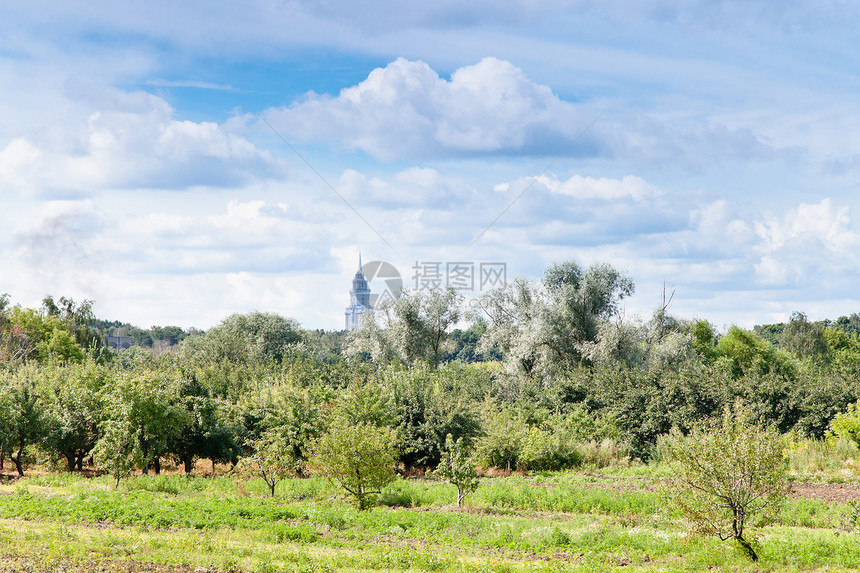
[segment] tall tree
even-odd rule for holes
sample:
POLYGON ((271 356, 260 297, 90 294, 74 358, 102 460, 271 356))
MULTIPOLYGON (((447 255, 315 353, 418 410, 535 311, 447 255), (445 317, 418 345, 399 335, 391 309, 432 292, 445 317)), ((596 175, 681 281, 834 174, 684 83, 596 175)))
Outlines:
POLYGON ((545 272, 542 282, 538 284, 519 279, 488 294, 482 301, 481 308, 486 315, 490 324, 486 340, 482 342, 482 348, 498 347, 503 351, 509 365, 528 375, 540 375, 579 365, 587 355, 587 344, 597 340, 601 325, 619 314, 621 300, 634 292, 633 281, 623 273, 606 264, 597 263, 585 269, 572 260, 551 265, 545 272))
POLYGON ((353 355, 368 353, 378 362, 399 361, 409 366, 424 363, 434 368, 439 365, 449 348, 448 339, 450 331, 461 318, 461 297, 453 288, 404 291, 396 301, 386 301, 379 305, 374 314, 366 317, 362 322, 362 326, 350 335, 348 352, 353 355))

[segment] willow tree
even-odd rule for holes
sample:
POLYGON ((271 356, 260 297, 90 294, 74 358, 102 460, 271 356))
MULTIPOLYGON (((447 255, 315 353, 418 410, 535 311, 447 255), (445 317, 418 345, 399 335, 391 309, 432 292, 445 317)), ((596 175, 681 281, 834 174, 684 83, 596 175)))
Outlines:
POLYGON ((480 308, 489 323, 488 331, 480 346, 484 349, 497 348, 502 351, 510 367, 528 375, 538 375, 580 364, 587 356, 588 344, 597 341, 601 326, 619 315, 621 300, 633 293, 635 285, 626 274, 606 264, 596 263, 585 269, 573 260, 552 264, 546 271, 540 284, 520 278, 482 297, 480 308))

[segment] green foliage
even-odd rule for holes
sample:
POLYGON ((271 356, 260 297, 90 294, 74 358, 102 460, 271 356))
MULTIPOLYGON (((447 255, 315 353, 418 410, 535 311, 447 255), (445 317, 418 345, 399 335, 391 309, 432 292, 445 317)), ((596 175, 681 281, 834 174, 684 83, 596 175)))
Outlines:
POLYGON ((472 392, 467 387, 468 378, 467 372, 451 364, 438 369, 421 366, 407 370, 399 369, 385 370, 382 381, 393 386, 399 422, 397 427, 401 449, 399 460, 407 467, 432 468, 439 464, 444 437, 449 433, 458 438, 462 437, 468 447, 480 432, 480 422, 475 406, 476 398, 470 397, 472 392))
POLYGON ((99 427, 105 416, 104 390, 113 380, 112 372, 90 359, 83 364, 64 368, 52 367, 43 370, 45 399, 46 435, 44 444, 53 456, 64 457, 68 471, 83 470, 83 462, 95 445, 100 436, 99 427))
POLYGON ((837 436, 849 439, 860 447, 860 401, 854 404, 849 404, 846 412, 836 414, 833 418, 831 424, 831 429, 837 436))
POLYGON ((327 432, 320 437, 316 444, 311 464, 316 471, 339 485, 351 496, 360 510, 366 510, 373 506, 383 487, 395 479, 396 455, 396 438, 392 429, 365 424, 352 424, 341 418, 334 421, 327 432))
POLYGON ((449 330, 461 319, 461 296, 451 287, 444 289, 403 291, 397 301, 387 300, 378 305, 373 314, 365 317, 360 328, 349 334, 348 353, 353 356, 369 353, 377 363, 388 363, 396 361, 409 366, 424 364, 436 368, 452 347, 448 342, 449 330))
POLYGON ((13 463, 19 476, 23 476, 32 448, 40 444, 46 434, 45 407, 36 380, 38 372, 34 367, 24 367, 16 372, 4 375, 0 373, 0 455, 6 454, 13 463))
POLYGON ((479 481, 473 462, 467 453, 461 437, 455 441, 449 433, 446 438, 446 446, 442 459, 433 474, 454 485, 457 489, 456 507, 461 507, 463 498, 478 489, 479 481))
POLYGON ((758 559, 756 552, 744 536, 747 526, 765 523, 776 516, 788 492, 786 469, 780 437, 773 428, 763 428, 757 424, 744 404, 738 401, 733 407, 724 409, 721 425, 708 432, 696 426, 687 437, 674 430, 668 448, 677 469, 672 492, 672 499, 692 521, 696 529, 705 534, 718 536, 723 540, 734 539, 743 547, 754 561, 758 559))
POLYGON ((717 342, 717 337, 714 327, 707 320, 701 319, 692 322, 689 328, 692 339, 692 346, 705 360, 709 362, 715 358, 717 354, 716 348, 717 342))
POLYGON ((484 467, 495 467, 505 469, 509 471, 515 470, 518 466, 524 442, 529 432, 528 426, 511 410, 496 411, 493 407, 486 407, 483 423, 483 434, 476 442, 475 458, 478 464, 484 467))
POLYGON ((373 379, 364 379, 356 378, 340 395, 338 401, 338 412, 352 424, 364 424, 382 427, 393 427, 397 421, 393 389, 382 384, 373 379))
POLYGON ((238 441, 248 454, 256 450, 254 443, 267 431, 278 435, 283 447, 288 449, 292 460, 291 470, 302 476, 313 442, 321 433, 324 427, 324 421, 320 408, 321 398, 310 389, 301 389, 282 381, 279 385, 272 387, 264 387, 247 395, 238 407, 238 414, 241 418, 238 441))
POLYGON ((270 428, 263 433, 252 445, 254 452, 242 461, 251 465, 252 471, 258 472, 268 486, 271 497, 275 497, 275 490, 277 483, 296 471, 297 465, 304 460, 297 460, 288 441, 277 428, 270 428))
POLYGON ((207 458, 213 461, 236 461, 239 455, 239 449, 219 407, 218 401, 212 398, 196 377, 183 377, 179 384, 176 421, 181 425, 176 430, 168 433, 168 441, 165 447, 167 453, 171 454, 177 462, 183 464, 186 474, 190 474, 197 458, 207 458))
POLYGON ((302 331, 297 322, 273 313, 253 312, 246 314, 235 314, 226 318, 218 325, 199 337, 192 337, 186 340, 185 351, 189 358, 202 364, 215 364, 224 361, 234 364, 277 363, 283 362, 302 340, 302 331))
POLYGON ((178 373, 167 370, 136 370, 125 374, 116 381, 116 386, 108 397, 108 419, 128 425, 132 430, 136 439, 144 472, 148 472, 151 466, 156 473, 160 473, 160 459, 170 454, 170 446, 185 426, 186 414, 180 403, 177 388, 179 377, 178 373))
POLYGON ((143 455, 136 434, 136 429, 128 420, 118 419, 112 419, 104 422, 102 429, 102 436, 97 443, 92 452, 96 467, 114 477, 115 481, 115 488, 119 486, 120 480, 129 477, 136 466, 141 465, 143 461, 143 455))
POLYGON ((791 355, 775 348, 765 340, 758 336, 754 332, 742 329, 736 326, 732 326, 726 335, 720 338, 716 348, 716 353, 731 360, 732 372, 736 378, 746 375, 759 376, 771 374, 790 379, 796 378, 798 373, 798 365, 791 355))

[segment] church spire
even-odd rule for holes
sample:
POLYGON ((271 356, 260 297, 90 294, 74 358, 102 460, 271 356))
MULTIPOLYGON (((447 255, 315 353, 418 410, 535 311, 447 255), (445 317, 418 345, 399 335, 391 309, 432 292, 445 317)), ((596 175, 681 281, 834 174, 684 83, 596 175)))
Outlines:
POLYGON ((359 267, 355 274, 350 292, 351 305, 346 308, 345 317, 345 329, 352 330, 359 327, 362 316, 366 313, 373 313, 373 308, 370 302, 370 297, 371 293, 367 279, 364 274, 362 268, 362 264, 361 253, 359 253, 359 267))

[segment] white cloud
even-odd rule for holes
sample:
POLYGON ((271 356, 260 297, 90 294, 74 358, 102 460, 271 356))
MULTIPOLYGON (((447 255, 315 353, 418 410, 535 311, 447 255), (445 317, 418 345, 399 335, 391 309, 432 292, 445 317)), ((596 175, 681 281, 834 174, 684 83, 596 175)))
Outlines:
POLYGON ((630 199, 637 201, 662 194, 655 186, 649 184, 640 177, 629 175, 623 176, 620 180, 607 177, 586 177, 575 175, 564 181, 559 181, 555 175, 549 174, 535 178, 553 193, 565 195, 580 199, 596 199, 607 200, 630 199))
POLYGON ((307 141, 321 140, 350 149, 360 149, 380 160, 452 158, 510 154, 556 156, 561 153, 581 157, 618 156, 640 165, 664 165, 696 170, 719 159, 746 160, 772 155, 771 147, 748 129, 696 121, 653 117, 641 112, 612 110, 601 116, 594 103, 576 104, 561 99, 547 86, 532 82, 521 69, 506 61, 487 56, 478 63, 457 69, 447 81, 424 62, 399 58, 383 68, 374 69, 362 83, 343 89, 337 97, 312 93, 288 107, 265 111, 267 121, 291 138, 307 141))
POLYGON ((816 204, 801 204, 785 213, 782 217, 767 216, 755 223, 755 229, 760 241, 756 249, 762 258, 756 265, 756 272, 761 282, 771 285, 807 284, 820 281, 826 276, 837 280, 847 274, 856 275, 860 266, 860 235, 852 228, 848 206, 835 207, 828 197, 816 204))
POLYGON ((341 175, 337 188, 342 195, 356 206, 372 205, 383 208, 422 208, 442 209, 444 208, 457 209, 472 201, 476 194, 475 190, 458 178, 444 176, 433 168, 412 167, 393 174, 388 178, 370 177, 349 168, 341 175))
POLYGON ((100 103, 104 107, 88 114, 83 121, 68 120, 53 125, 28 137, 18 137, 8 142, 0 152, 0 171, 9 189, 23 194, 60 197, 89 196, 101 190, 121 188, 164 188, 181 189, 196 186, 225 187, 278 174, 282 169, 268 152, 258 149, 250 141, 213 122, 179 121, 173 118, 173 110, 163 99, 143 92, 122 92, 115 90, 99 90, 98 95, 87 104, 100 103))
POLYGON ((456 153, 477 154, 535 150, 543 139, 567 138, 584 123, 572 105, 561 100, 547 87, 531 82, 522 71, 508 62, 486 57, 475 65, 462 67, 452 74, 450 81, 442 78, 424 62, 398 59, 385 67, 372 70, 367 79, 355 86, 343 89, 337 97, 310 94, 303 100, 287 108, 268 110, 267 119, 280 130, 303 139, 327 139, 340 142, 347 147, 361 149, 378 158, 389 159, 400 157, 431 157, 456 153))

